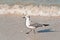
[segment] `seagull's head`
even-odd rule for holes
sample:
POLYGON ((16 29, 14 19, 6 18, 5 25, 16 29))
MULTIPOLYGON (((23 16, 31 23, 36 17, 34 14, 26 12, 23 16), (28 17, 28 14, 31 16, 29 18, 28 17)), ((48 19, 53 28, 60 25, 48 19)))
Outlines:
POLYGON ((22 18, 29 18, 31 17, 27 15, 22 18))

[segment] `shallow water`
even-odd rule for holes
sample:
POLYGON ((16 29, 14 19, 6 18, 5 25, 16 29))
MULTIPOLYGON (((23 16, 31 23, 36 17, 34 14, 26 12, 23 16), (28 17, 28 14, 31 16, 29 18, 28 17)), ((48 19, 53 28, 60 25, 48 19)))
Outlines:
POLYGON ((29 2, 34 3, 38 5, 39 4, 60 4, 60 0, 0 0, 0 4, 1 3, 13 4, 17 2, 17 3, 20 2, 29 2))
POLYGON ((25 19, 22 18, 22 16, 18 16, 10 15, 0 15, 0 40, 60 40, 60 18, 55 18, 47 17, 49 18, 43 17, 38 16, 36 17, 32 17, 31 15, 31 17, 32 22, 36 23, 34 22, 41 23, 49 23, 51 25, 48 27, 43 27, 36 29, 36 34, 32 34, 34 33, 32 32, 29 34, 24 34, 28 31, 30 30, 25 26, 25 19))

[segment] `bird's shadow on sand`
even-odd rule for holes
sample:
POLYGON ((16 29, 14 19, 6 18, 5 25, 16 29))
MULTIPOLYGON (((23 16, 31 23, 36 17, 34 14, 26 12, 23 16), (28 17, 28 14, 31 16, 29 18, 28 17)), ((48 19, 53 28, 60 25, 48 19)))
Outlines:
POLYGON ((51 32, 56 32, 53 30, 49 29, 46 29, 37 31, 39 33, 51 32))

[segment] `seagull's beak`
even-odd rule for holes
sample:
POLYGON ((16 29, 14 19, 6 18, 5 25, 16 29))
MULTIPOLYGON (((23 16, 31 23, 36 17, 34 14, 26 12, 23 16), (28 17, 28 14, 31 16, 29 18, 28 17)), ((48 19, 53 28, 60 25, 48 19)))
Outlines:
POLYGON ((24 18, 26 17, 21 17, 24 18))

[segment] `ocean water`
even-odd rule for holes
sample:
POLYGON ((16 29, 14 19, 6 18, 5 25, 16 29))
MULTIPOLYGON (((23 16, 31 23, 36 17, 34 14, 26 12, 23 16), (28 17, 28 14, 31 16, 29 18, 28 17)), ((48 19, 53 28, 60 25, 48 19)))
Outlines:
POLYGON ((13 4, 18 2, 22 2, 22 3, 26 2, 30 3, 28 2, 34 3, 38 5, 39 4, 60 4, 60 0, 0 0, 0 3, 4 4, 2 3, 13 4))
POLYGON ((42 15, 42 16, 45 16, 46 13, 46 16, 48 15, 49 17, 50 15, 56 16, 57 15, 60 16, 60 5, 59 4, 60 4, 60 0, 0 0, 0 4, 2 4, 2 5, 0 5, 0 7, 1 9, 0 9, 0 14, 8 14, 8 13, 14 14, 15 12, 16 14, 23 14, 23 13, 26 14, 25 8, 23 9, 23 7, 25 7, 25 6, 22 6, 22 8, 21 9, 19 5, 15 5, 16 3, 20 3, 20 2, 25 4, 25 3, 33 3, 36 4, 34 7, 36 8, 30 8, 33 9, 33 10, 30 10, 29 7, 26 7, 28 9, 27 11, 27 13, 29 13, 29 15, 35 14, 34 15, 40 15, 41 16, 42 15), (38 6, 36 7, 36 5, 39 5, 39 4, 47 4, 48 5, 52 4, 51 8, 49 6, 47 6, 46 7, 41 5, 42 6, 42 9, 40 9, 40 7, 38 8, 38 6), (42 10, 42 12, 40 11, 39 10, 42 10), (12 4, 13 6, 10 6, 12 4), (53 6, 54 4, 55 6, 53 6), (45 9, 47 9, 46 11, 45 9), (3 4, 5 4, 3 5, 3 4), (58 4, 56 5, 56 4, 58 4), (51 10, 51 9, 53 9, 51 10), (36 11, 36 10, 38 10, 36 11), (50 10, 48 11, 48 10, 50 10), (52 10, 54 10, 52 11, 52 10), (8 4, 8 5, 7 4, 8 4), (14 5, 13 4, 14 4, 14 5), (14 8, 15 8, 15 9, 14 8), (34 11, 33 11, 34 10, 34 11), (33 11, 33 12, 32 12, 33 11), (38 13, 38 14, 37 14, 38 13))

